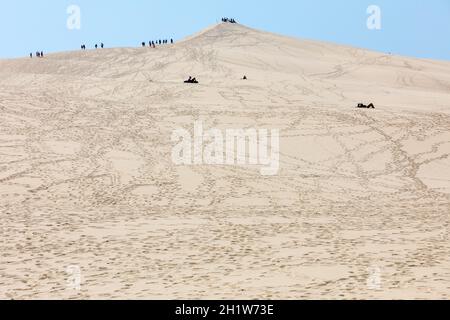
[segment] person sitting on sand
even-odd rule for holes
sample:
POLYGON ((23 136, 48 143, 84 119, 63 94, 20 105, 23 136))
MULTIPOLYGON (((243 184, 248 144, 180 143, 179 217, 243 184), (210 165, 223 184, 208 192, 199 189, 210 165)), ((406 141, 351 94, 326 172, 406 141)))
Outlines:
POLYGON ((376 108, 374 106, 373 103, 370 103, 370 104, 366 106, 365 104, 359 103, 357 107, 358 108, 374 109, 376 108))

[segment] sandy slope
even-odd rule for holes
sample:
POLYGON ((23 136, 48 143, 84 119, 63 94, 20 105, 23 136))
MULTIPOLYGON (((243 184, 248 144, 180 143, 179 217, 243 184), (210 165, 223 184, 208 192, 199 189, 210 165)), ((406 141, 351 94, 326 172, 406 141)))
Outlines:
POLYGON ((54 54, 43 58, 0 61, 0 298, 399 298, 450 298, 450 156, 450 63, 412 59, 317 42, 296 40, 253 30, 239 25, 222 24, 175 45, 151 49, 114 49, 54 54), (196 119, 203 119, 205 126, 223 128, 279 128, 281 132, 281 168, 278 176, 264 178, 255 167, 204 166, 178 167, 171 163, 171 132, 178 127, 191 128, 196 119), (67 266, 78 265, 82 273, 81 292, 67 287, 67 266), (357 102, 375 102, 377 110, 355 110, 357 102), (202 81, 198 86, 183 85, 182 80, 190 74, 202 81), (239 80, 246 73, 248 81, 239 80))

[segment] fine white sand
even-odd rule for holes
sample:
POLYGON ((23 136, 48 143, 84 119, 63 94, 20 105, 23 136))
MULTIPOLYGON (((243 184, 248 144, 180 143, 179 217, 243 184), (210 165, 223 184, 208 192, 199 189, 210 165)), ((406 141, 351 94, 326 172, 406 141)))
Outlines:
POLYGON ((450 63, 401 57, 331 44, 293 39, 230 24, 220 24, 177 44, 151 48, 109 49, 52 54, 40 59, 0 60, 0 299, 180 298, 279 299, 357 299, 450 298, 450 63), (171 133, 176 127, 192 128, 194 121, 201 119, 208 128, 280 128, 280 170, 278 176, 262 176, 255 166, 175 166, 171 159, 171 133), (67 266, 79 266, 82 278, 80 292, 68 286, 67 266), (376 110, 361 110, 354 108, 359 102, 376 104, 376 110), (198 78, 200 85, 187 85, 182 82, 190 75, 198 78))

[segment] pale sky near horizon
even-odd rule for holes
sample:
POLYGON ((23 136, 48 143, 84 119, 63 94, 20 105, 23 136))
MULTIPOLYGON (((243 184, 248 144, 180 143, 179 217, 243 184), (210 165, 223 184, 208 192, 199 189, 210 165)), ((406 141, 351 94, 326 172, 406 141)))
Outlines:
POLYGON ((49 52, 77 50, 83 42, 91 49, 95 43, 104 42, 107 47, 137 47, 141 42, 162 38, 170 38, 179 39, 199 31, 219 21, 222 16, 235 17, 240 23, 258 29, 296 37, 326 41, 379 51, 414 57, 450 60, 450 0, 347 0, 343 1, 327 0, 190 0, 130 0, 126 1, 96 0, 18 0, 10 1, 0 0, 0 31, 1 37, 0 58, 22 57, 38 50, 49 52), (381 10, 381 30, 371 30, 367 28, 367 8, 371 5, 377 5, 381 10), (67 8, 71 5, 77 5, 80 9, 80 29, 70 30, 67 26, 68 13, 67 8))

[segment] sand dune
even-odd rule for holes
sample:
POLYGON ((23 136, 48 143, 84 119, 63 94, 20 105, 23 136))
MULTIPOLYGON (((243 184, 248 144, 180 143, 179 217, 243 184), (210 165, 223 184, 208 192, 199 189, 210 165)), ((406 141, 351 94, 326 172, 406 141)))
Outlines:
POLYGON ((238 25, 220 24, 178 43, 156 48, 126 48, 52 54, 43 59, 0 60, 0 299, 181 298, 351 299, 360 298, 450 298, 450 63, 401 57, 331 44, 287 38, 238 25), (175 166, 171 159, 171 133, 178 127, 191 128, 195 120, 202 120, 205 126, 219 128, 280 128, 280 170, 277 176, 262 176, 254 166, 175 166), (82 279, 79 292, 68 286, 68 266, 79 266, 82 279), (360 102, 376 104, 376 110, 358 110, 353 107, 360 102), (198 87, 182 83, 189 74, 200 80, 198 87))

